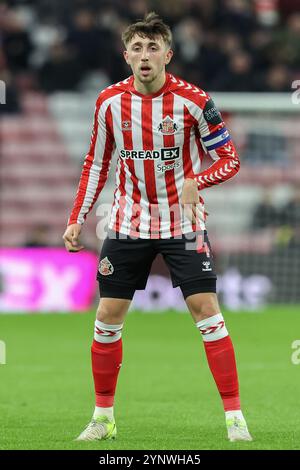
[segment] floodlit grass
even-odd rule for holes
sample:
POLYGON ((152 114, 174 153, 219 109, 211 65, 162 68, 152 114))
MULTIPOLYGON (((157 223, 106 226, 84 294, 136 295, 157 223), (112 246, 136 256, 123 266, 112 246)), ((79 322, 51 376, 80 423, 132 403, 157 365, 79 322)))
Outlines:
POLYGON ((254 439, 252 443, 229 443, 227 439, 221 402, 207 365, 201 338, 189 315, 171 312, 147 314, 138 312, 128 314, 123 334, 124 357, 117 390, 115 408, 118 436, 114 442, 78 443, 73 441, 90 419, 94 404, 93 382, 90 366, 90 346, 93 333, 94 313, 70 315, 0 315, 0 339, 6 342, 7 364, 0 366, 0 410, 1 416, 0 449, 129 449, 187 449, 300 449, 300 365, 293 365, 291 360, 293 340, 300 339, 300 312, 298 307, 282 307, 276 306, 259 313, 225 313, 226 322, 235 346, 239 372, 243 410, 254 439))

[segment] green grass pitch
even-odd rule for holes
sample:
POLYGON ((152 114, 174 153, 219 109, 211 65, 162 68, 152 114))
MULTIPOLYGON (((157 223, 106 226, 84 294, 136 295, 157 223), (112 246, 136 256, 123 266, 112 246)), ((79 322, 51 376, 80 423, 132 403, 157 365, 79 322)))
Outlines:
POLYGON ((300 307, 275 306, 260 313, 223 313, 235 347, 240 379, 242 406, 254 439, 253 443, 229 443, 226 438, 223 410, 215 385, 208 369, 201 338, 189 315, 170 312, 148 314, 137 312, 128 313, 123 335, 124 356, 116 395, 115 410, 118 432, 116 442, 76 443, 74 439, 90 419, 94 404, 93 385, 90 367, 90 347, 95 313, 71 315, 0 315, 0 339, 6 343, 7 365, 0 365, 0 410, 1 416, 0 449, 95 449, 99 450, 130 449, 178 449, 300 449, 300 365, 292 365, 292 342, 300 337, 300 307))

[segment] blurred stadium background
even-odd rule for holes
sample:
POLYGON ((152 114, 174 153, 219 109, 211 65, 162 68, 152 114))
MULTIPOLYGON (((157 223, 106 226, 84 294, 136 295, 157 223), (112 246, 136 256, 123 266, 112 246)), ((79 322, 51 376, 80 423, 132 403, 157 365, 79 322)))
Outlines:
MULTIPOLYGON (((96 97, 101 89, 128 76, 130 72, 122 58, 121 32, 128 23, 153 10, 160 13, 173 30, 175 56, 167 70, 209 91, 230 129, 241 158, 241 169, 237 177, 222 185, 202 192, 209 212, 208 229, 217 265, 220 299, 230 318, 230 313, 257 312, 268 312, 267 319, 260 327, 267 330, 270 320, 277 322, 276 338, 283 322, 292 318, 292 325, 286 338, 286 350, 288 365, 290 342, 300 336, 300 16, 300 0, 123 0, 9 0, 0 3, 0 71, 1 89, 0 120, 0 174, 1 228, 0 309, 3 314, 39 312, 92 312, 98 298, 95 275, 103 228, 100 218, 101 204, 112 203, 114 168, 110 170, 110 179, 100 197, 100 208, 89 215, 82 236, 86 251, 76 255, 65 253, 61 239, 74 198, 83 159, 88 147, 96 97)), ((146 291, 135 295, 133 310, 149 312, 149 319, 155 311, 185 310, 180 293, 172 289, 166 269, 159 258, 153 267, 146 291)), ((0 340, 23 341, 22 333, 15 331, 21 315, 2 315, 0 340)), ((28 325, 40 333, 44 328, 39 319, 34 327, 31 316, 28 325)), ((253 327, 248 346, 260 344, 253 327)), ((28 365, 16 353, 15 360, 24 365, 24 381, 28 365)), ((49 315, 53 322, 53 332, 60 321, 58 316, 49 315)), ((90 339, 93 312, 85 336, 90 339)), ((241 337, 247 336, 247 321, 241 337)), ((25 316, 22 325, 26 331, 25 316)))
MULTIPOLYGON (((80 0, 63 2, 44 0, 38 2, 27 0, 16 0, 1 4, 1 20, 0 78, 6 85, 6 104, 0 105, 1 197, 1 247, 61 246, 61 238, 74 197, 83 159, 88 147, 95 101, 99 91, 109 84, 125 78, 131 73, 122 57, 121 32, 131 20, 141 17, 147 9, 154 9, 166 18, 173 28, 175 56, 168 70, 210 91, 232 132, 241 157, 242 167, 238 177, 225 184, 203 192, 210 215, 208 227, 218 265, 220 295, 227 306, 233 309, 258 308, 267 303, 294 304, 300 302, 300 154, 300 126, 298 82, 300 67, 300 2, 272 0, 198 0, 163 2, 139 0, 123 1, 80 0)), ((25 309, 24 298, 33 294, 34 281, 30 273, 36 271, 33 258, 22 252, 2 251, 5 261, 1 270, 0 308, 12 311, 25 309)), ((147 309, 176 307, 181 300, 171 289, 167 279, 152 277, 149 282, 147 293, 136 297, 136 305, 147 309)), ((87 246, 97 254, 101 240, 103 223, 96 228, 100 218, 94 210, 84 228, 83 237, 87 246)), ((38 301, 38 292, 28 308, 57 310, 78 308, 79 302, 63 303, 64 296, 59 300, 53 289, 53 298, 38 301)), ((112 167, 109 182, 101 195, 101 204, 112 202, 114 171, 112 167)), ((94 290, 82 305, 86 307, 97 291, 93 281, 93 263, 91 257, 91 278, 87 279, 94 290)), ((153 276, 168 275, 159 259, 153 268, 153 276)), ((73 264, 74 280, 80 276, 78 259, 73 264)), ((55 277, 55 267, 60 257, 58 253, 48 274, 55 277)), ((36 265, 46 258, 36 255, 36 265)), ((61 264, 66 267, 70 256, 61 264)))

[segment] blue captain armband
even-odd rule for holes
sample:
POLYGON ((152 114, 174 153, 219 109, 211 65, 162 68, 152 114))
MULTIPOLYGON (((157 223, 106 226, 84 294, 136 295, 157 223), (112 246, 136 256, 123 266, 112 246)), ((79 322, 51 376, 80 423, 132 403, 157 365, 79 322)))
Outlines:
POLYGON ((202 137, 202 141, 207 151, 213 150, 222 146, 226 143, 231 139, 230 135, 228 131, 224 126, 223 128, 208 135, 209 136, 202 137))

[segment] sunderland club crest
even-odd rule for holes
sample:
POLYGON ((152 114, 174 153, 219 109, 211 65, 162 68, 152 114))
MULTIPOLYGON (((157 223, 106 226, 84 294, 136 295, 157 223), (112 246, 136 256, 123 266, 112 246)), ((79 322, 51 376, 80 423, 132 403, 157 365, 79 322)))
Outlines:
POLYGON ((130 131, 131 129, 131 121, 129 120, 122 120, 122 131, 130 131))
POLYGON ((103 276, 107 276, 113 274, 114 270, 114 268, 110 261, 109 260, 107 256, 100 261, 99 267, 99 271, 103 276))
POLYGON ((165 135, 171 135, 175 133, 178 129, 178 127, 177 125, 170 116, 166 116, 159 125, 158 127, 158 131, 165 135))

